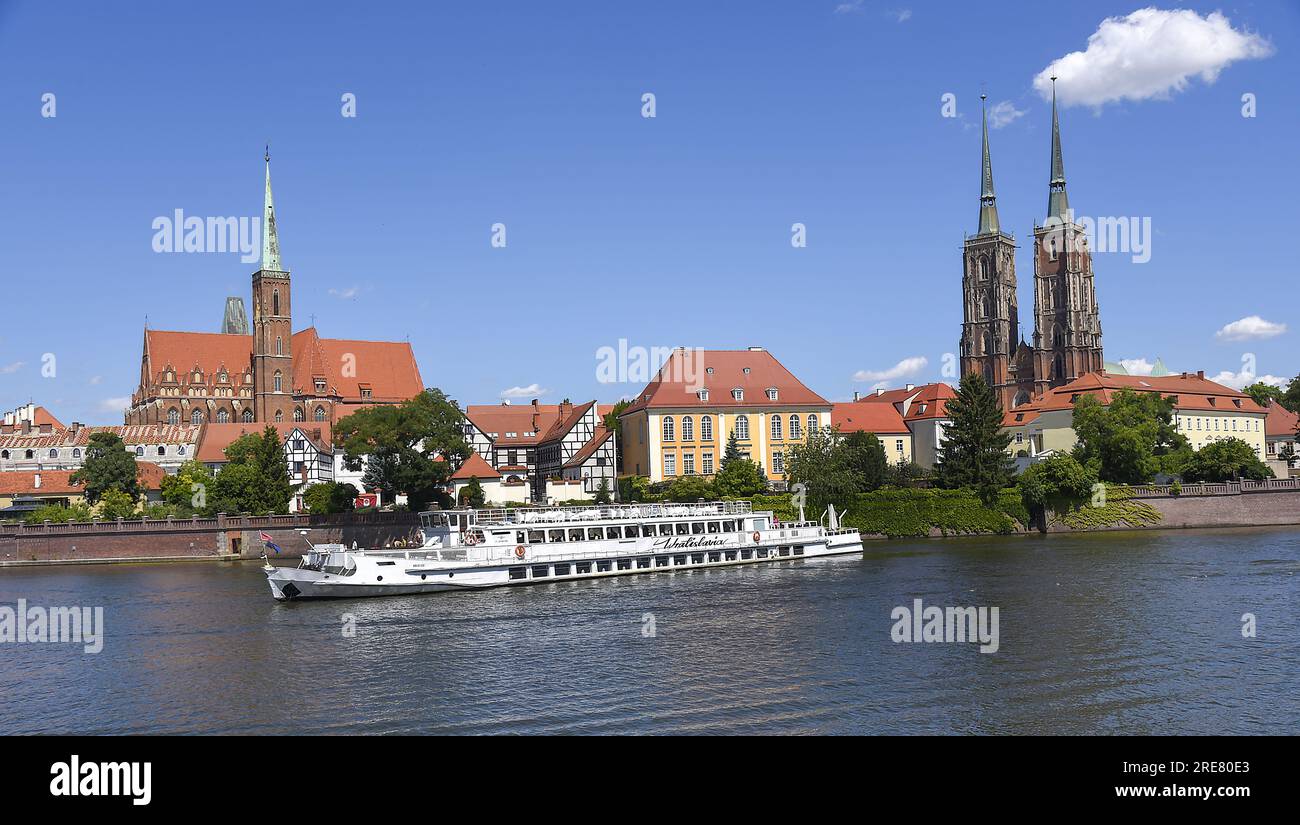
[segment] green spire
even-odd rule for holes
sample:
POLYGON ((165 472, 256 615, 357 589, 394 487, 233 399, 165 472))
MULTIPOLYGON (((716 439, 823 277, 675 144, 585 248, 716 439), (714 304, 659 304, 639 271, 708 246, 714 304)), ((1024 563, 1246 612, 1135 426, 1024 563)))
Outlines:
POLYGON ((1055 217, 1065 221, 1069 212, 1069 208, 1063 164, 1055 88, 1056 77, 1054 75, 1051 79, 1053 84, 1052 99, 1052 129, 1051 174, 1049 184, 1049 194, 1048 217, 1055 217))
POLYGON ((992 174, 987 123, 987 115, 983 104, 987 96, 981 93, 982 119, 982 186, 981 190, 978 234, 995 233, 1000 231, 992 174))
POLYGON ((262 228, 262 246, 261 269, 265 271, 284 272, 280 256, 273 203, 271 181, 269 165, 269 144, 265 155, 266 169, 264 210, 262 228))

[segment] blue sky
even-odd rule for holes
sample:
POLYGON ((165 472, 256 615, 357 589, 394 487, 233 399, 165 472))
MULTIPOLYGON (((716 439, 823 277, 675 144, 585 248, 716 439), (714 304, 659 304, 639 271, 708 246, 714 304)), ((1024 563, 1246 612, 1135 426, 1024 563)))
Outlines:
POLYGON ((1300 190, 1297 4, 1279 1, 1233 5, 1216 25, 1213 3, 1186 4, 1195 19, 1158 17, 1098 31, 1105 17, 1128 19, 1139 3, 983 3, 804 2, 341 5, 0 2, 0 236, 4 248, 0 332, 0 408, 37 400, 65 420, 120 423, 119 401, 137 386, 144 316, 153 328, 217 331, 226 295, 248 296, 252 270, 236 253, 155 253, 152 222, 159 215, 252 216, 260 212, 263 143, 270 140, 282 255, 293 274, 296 327, 314 320, 324 336, 412 341, 425 381, 466 403, 493 403, 509 388, 541 387, 543 400, 619 399, 641 386, 598 384, 596 351, 605 346, 766 346, 812 388, 837 401, 878 383, 934 380, 959 339, 961 237, 977 228, 980 89, 1011 118, 991 135, 1001 225, 1017 237, 1022 319, 1033 302, 1028 234, 1046 212, 1050 115, 1034 77, 1074 51, 1061 127, 1071 203, 1081 215, 1150 217, 1151 260, 1111 252, 1094 261, 1108 360, 1163 358, 1171 368, 1240 373, 1247 354, 1257 375, 1296 374, 1295 197, 1300 190), (1142 67, 1110 76, 1134 47, 1142 67), (791 247, 792 223, 806 224, 807 247, 791 247), (507 247, 491 247, 490 226, 505 223, 507 247), (356 118, 341 116, 343 93, 356 95, 356 118), (640 116, 645 92, 656 95, 656 118, 640 116), (55 94, 56 117, 41 117, 44 93, 55 94), (1245 93, 1255 95, 1257 117, 1241 117, 1245 93), (955 94, 957 117, 942 117, 944 94, 955 94), (41 375, 44 354, 56 355, 55 377, 41 375), (1135 48, 1131 39, 1149 30, 1159 41, 1135 48))

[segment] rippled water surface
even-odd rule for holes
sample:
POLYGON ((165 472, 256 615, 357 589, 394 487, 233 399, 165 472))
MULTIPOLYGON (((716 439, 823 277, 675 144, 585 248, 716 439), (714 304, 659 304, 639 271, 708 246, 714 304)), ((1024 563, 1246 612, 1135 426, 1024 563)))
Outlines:
POLYGON ((1300 531, 1232 530, 870 543, 864 556, 449 594, 340 602, 274 603, 256 563, 155 565, 0 570, 0 604, 103 605, 107 637, 102 653, 87 656, 78 645, 0 644, 0 732, 388 733, 1231 733, 1300 732, 1300 531), (998 605, 1001 650, 983 655, 972 644, 894 644, 890 611, 917 598, 929 605, 998 605), (1257 617, 1258 637, 1242 638, 1242 614, 1257 617), (355 637, 343 635, 344 614, 355 616, 355 637))

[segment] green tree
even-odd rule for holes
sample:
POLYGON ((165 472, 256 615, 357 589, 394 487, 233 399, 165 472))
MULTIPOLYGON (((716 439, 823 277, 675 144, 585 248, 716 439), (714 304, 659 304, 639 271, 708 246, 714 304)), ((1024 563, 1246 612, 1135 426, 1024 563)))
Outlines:
POLYGON ((311 485, 303 492, 303 503, 311 514, 332 514, 353 511, 357 491, 354 485, 347 483, 324 482, 311 485))
POLYGON ((247 514, 266 514, 267 510, 263 507, 261 494, 262 480, 256 466, 251 463, 240 463, 230 462, 223 466, 212 481, 207 498, 209 513, 247 514))
POLYGON ((97 514, 106 520, 129 519, 137 514, 137 501, 130 494, 114 488, 110 488, 101 494, 97 507, 97 514))
POLYGON ((290 480, 282 441, 275 427, 267 425, 261 433, 242 436, 226 448, 227 463, 219 470, 207 488, 207 512, 244 513, 259 515, 287 512, 293 488, 290 480))
POLYGON ((725 468, 729 463, 745 459, 739 445, 738 438, 733 428, 729 435, 720 464, 720 469, 725 468))
POLYGON ((744 498, 764 492, 767 488, 767 482, 757 464, 741 457, 722 467, 714 479, 714 488, 718 494, 725 497, 744 498))
POLYGON ((1284 397, 1285 393, 1280 387, 1263 382, 1257 382, 1243 388, 1243 392, 1251 396, 1254 401, 1261 406, 1266 406, 1269 402, 1278 400, 1284 397))
POLYGON ((476 477, 471 477, 470 482, 460 491, 459 498, 461 504, 474 508, 479 508, 483 506, 485 502, 485 494, 481 484, 476 477))
MULTIPOLYGON (((161 493, 164 502, 174 508, 171 512, 176 515, 187 516, 197 511, 206 510, 207 491, 212 481, 212 474, 205 464, 192 460, 182 464, 175 475, 168 475, 161 481, 161 493)), ((150 513, 149 518, 156 517, 150 513)))
POLYGON ((939 450, 937 469, 939 482, 946 488, 968 488, 974 490, 987 506, 993 505, 1000 490, 1009 484, 1012 474, 1012 461, 1006 451, 1012 437, 1002 430, 1002 410, 995 394, 980 374, 971 372, 961 379, 955 397, 945 405, 952 422, 945 429, 945 439, 939 450))
POLYGON ((862 492, 869 492, 877 489, 885 483, 889 465, 884 446, 874 433, 852 432, 845 439, 846 460, 849 467, 857 478, 862 492))
POLYGON ((608 478, 602 478, 595 497, 595 504, 611 504, 611 493, 608 478))
POLYGON ((345 464, 352 470, 360 469, 364 459, 367 466, 363 482, 369 490, 378 490, 390 501, 399 493, 406 494, 411 510, 423 509, 430 501, 446 499, 444 488, 454 467, 459 467, 469 455, 471 449, 464 437, 464 415, 439 389, 428 389, 402 404, 366 408, 342 419, 334 427, 335 443, 343 448, 345 464))
POLYGON ((828 504, 844 505, 854 494, 865 491, 865 479, 860 474, 855 460, 866 458, 857 454, 859 450, 867 450, 871 441, 877 441, 873 436, 856 440, 852 447, 847 439, 864 434, 854 433, 847 438, 832 429, 820 428, 809 433, 805 441, 790 448, 785 456, 785 478, 790 489, 805 496, 806 505, 815 515, 824 512, 828 504))
POLYGON ((1071 454, 1058 454, 1029 466, 1016 480, 1023 503, 1029 512, 1036 515, 1046 508, 1061 514, 1072 509, 1090 498, 1094 486, 1098 481, 1096 474, 1080 463, 1071 454))
POLYGON ((1300 412, 1300 375, 1298 375, 1289 382, 1285 393, 1280 397, 1279 402, 1288 410, 1292 412, 1300 412))
POLYGON ((620 416, 625 409, 632 404, 627 400, 620 400, 614 404, 610 412, 603 417, 603 421, 605 428, 614 434, 616 453, 616 474, 623 472, 623 446, 624 442, 621 424, 620 416))
POLYGON ((1074 451, 1076 459, 1096 472, 1100 480, 1114 483, 1133 484, 1147 483, 1161 470, 1163 456, 1179 452, 1189 443, 1175 428, 1173 399, 1154 393, 1139 393, 1125 387, 1114 394, 1109 405, 1103 405, 1094 394, 1081 394, 1074 403, 1072 426, 1079 441, 1074 451))
POLYGON ((671 502, 694 502, 702 499, 707 500, 715 497, 712 484, 700 475, 685 475, 677 478, 669 485, 664 497, 671 502))
POLYGON ((90 521, 93 515, 90 508, 86 505, 81 503, 75 503, 67 507, 57 504, 47 504, 27 514, 23 520, 28 524, 40 524, 46 521, 53 523, 86 522, 90 521))
POLYGON ((133 501, 139 496, 138 471, 134 457, 128 453, 122 438, 113 432, 99 431, 90 435, 83 466, 70 476, 71 483, 84 486, 86 499, 92 504, 96 503, 107 490, 117 490, 127 494, 133 501))
POLYGON ((1229 438, 1209 443, 1197 450, 1184 475, 1187 481, 1198 481, 1219 482, 1242 478, 1256 480, 1261 480, 1273 477, 1272 471, 1256 454, 1254 448, 1244 441, 1236 438, 1229 438))

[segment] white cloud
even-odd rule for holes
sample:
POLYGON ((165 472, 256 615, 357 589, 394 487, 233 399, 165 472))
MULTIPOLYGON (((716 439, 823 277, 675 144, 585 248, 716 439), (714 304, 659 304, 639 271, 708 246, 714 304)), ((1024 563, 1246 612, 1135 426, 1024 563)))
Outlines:
POLYGON ((120 413, 129 407, 132 399, 127 395, 126 397, 114 397, 103 399, 99 406, 101 411, 106 412, 113 412, 120 413))
POLYGON ((853 380, 860 382, 873 382, 873 387, 886 384, 890 381, 917 374, 928 365, 928 359, 923 356, 914 356, 903 359, 892 367, 884 370, 860 370, 854 374, 853 380))
POLYGON ((525 398, 540 397, 546 395, 548 390, 542 387, 537 382, 524 387, 516 386, 502 391, 498 396, 502 398, 525 398))
POLYGON ((1242 389, 1246 386, 1261 382, 1279 387, 1284 389, 1289 385, 1289 378, 1270 375, 1256 376, 1246 368, 1239 372, 1223 371, 1214 376, 1210 380, 1238 390, 1242 389))
POLYGON ((1023 116, 1026 112, 1017 109, 1011 101, 1001 101, 988 109, 989 126, 994 129, 999 129, 1008 125, 1018 118, 1023 116))
POLYGON ((1214 83, 1222 69, 1239 60, 1264 58, 1274 53, 1273 45, 1256 33, 1235 29, 1222 13, 1214 11, 1202 17, 1192 10, 1163 10, 1148 6, 1123 17, 1107 17, 1088 39, 1086 50, 1072 52, 1050 63, 1033 79, 1033 85, 1045 99, 1051 98, 1051 76, 1056 75, 1058 99, 1065 105, 1101 106, 1105 103, 1126 100, 1167 99, 1174 93, 1184 91, 1191 78, 1198 76, 1206 83, 1214 83))
POLYGON ((0 374, 11 374, 15 373, 23 367, 25 362, 17 361, 0 367, 0 374))
POLYGON ((345 300, 354 298, 360 292, 360 288, 356 286, 340 289, 329 288, 328 293, 332 296, 345 300))
POLYGON ((1225 325, 1215 333, 1216 338, 1227 341, 1236 341, 1271 338, 1286 333, 1286 324, 1271 322, 1264 319, 1257 315, 1251 315, 1225 325))
POLYGON ((860 13, 863 9, 864 0, 850 0, 847 2, 843 2, 836 6, 835 11, 836 14, 860 13))
POLYGON ((909 9, 900 9, 886 12, 887 16, 892 17, 896 22, 901 24, 912 18, 912 11, 909 9))
POLYGON ((90 378, 88 382, 91 385, 98 385, 102 383, 103 377, 100 375, 95 375, 90 378))
POLYGON ((1146 376, 1151 374, 1155 365, 1144 358, 1137 358, 1135 359, 1121 359, 1119 362, 1130 375, 1139 375, 1146 376))

